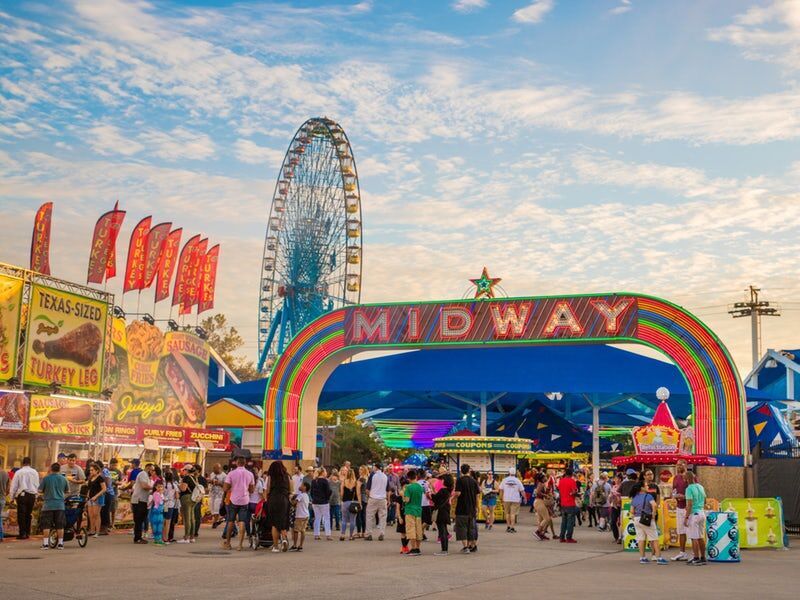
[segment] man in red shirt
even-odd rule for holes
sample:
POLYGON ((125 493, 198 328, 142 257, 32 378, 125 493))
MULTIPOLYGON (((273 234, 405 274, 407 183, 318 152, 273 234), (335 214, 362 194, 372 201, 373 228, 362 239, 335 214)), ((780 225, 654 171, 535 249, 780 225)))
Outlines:
POLYGON ((579 493, 576 481, 573 477, 573 470, 567 467, 563 476, 559 481, 557 485, 559 491, 562 519, 559 539, 561 543, 578 543, 573 538, 573 534, 576 516, 579 510, 576 504, 576 495, 579 493))

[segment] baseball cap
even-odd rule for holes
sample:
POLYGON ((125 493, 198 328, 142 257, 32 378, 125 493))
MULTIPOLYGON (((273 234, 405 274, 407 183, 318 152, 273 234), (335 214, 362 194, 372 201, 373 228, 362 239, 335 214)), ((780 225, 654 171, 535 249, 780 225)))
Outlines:
POLYGON ((632 468, 628 468, 626 471, 626 475, 630 475, 638 473, 637 472, 636 470, 632 468))
POLYGON ((67 455, 65 453, 61 452, 59 454, 58 452, 57 458, 59 459, 63 458, 67 458, 67 455))

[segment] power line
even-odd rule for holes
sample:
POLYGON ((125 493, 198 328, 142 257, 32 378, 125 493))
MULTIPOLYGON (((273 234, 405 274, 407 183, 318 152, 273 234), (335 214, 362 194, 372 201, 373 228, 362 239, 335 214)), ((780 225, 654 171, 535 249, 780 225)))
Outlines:
POLYGON ((758 293, 762 290, 751 285, 749 286, 750 300, 747 302, 738 302, 733 304, 732 309, 727 312, 734 318, 751 317, 751 336, 753 369, 757 366, 761 353, 761 316, 772 316, 777 317, 781 316, 779 307, 772 307, 768 301, 759 300, 758 293))

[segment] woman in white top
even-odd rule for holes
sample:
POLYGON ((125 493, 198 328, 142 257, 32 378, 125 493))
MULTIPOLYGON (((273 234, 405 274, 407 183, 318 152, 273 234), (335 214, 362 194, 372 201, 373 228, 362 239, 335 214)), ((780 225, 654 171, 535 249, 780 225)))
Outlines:
POLYGON ((174 530, 178 515, 178 488, 172 470, 167 468, 164 473, 165 484, 163 489, 164 499, 164 515, 163 538, 166 543, 174 543, 174 530))

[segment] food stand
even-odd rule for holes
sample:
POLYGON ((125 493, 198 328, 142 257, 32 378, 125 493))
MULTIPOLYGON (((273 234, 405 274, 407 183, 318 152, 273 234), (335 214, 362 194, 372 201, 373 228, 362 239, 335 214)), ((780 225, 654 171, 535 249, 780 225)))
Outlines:
MULTIPOLYGON (((434 439, 434 452, 438 452, 445 457, 444 463, 450 472, 457 476, 463 463, 469 464, 473 471, 482 474, 488 472, 494 473, 499 483, 510 468, 516 468, 518 455, 530 452, 532 440, 523 438, 497 437, 479 436, 471 432, 464 431, 452 436, 434 439)), ((498 502, 495 508, 495 519, 503 522, 504 516, 502 503, 498 502)), ((484 518, 481 511, 479 519, 484 518)))

